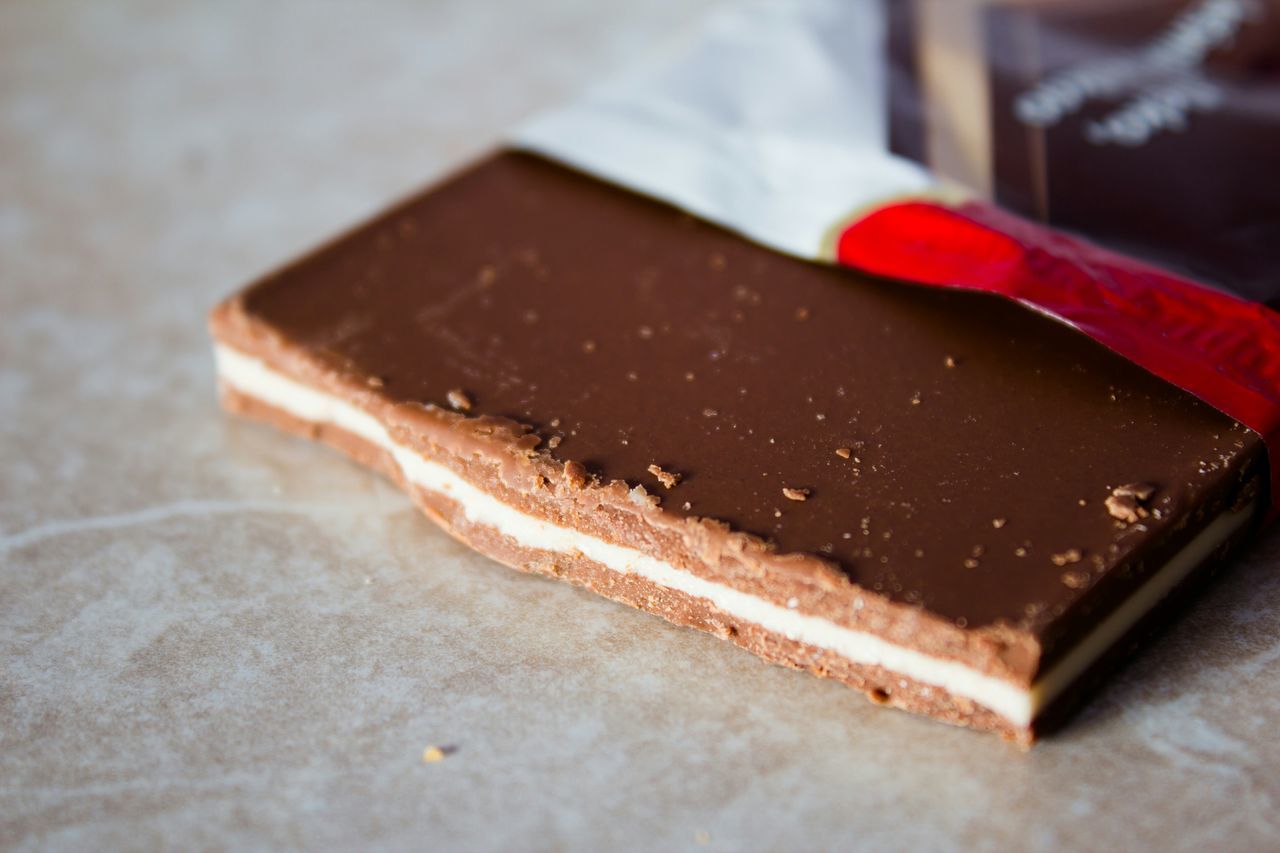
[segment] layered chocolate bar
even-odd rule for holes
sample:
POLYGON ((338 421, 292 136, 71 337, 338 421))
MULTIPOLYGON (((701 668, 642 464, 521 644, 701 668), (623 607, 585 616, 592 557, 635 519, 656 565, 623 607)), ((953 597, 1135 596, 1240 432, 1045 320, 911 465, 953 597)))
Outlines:
POLYGON ((398 482, 432 519, 466 544, 510 566, 561 579, 681 624, 714 633, 768 660, 839 679, 880 702, 1027 742, 1061 716, 1211 562, 1252 529, 1262 503, 1264 447, 1255 433, 1062 324, 995 296, 921 288, 784 257, 673 209, 529 155, 501 152, 246 289, 217 307, 211 318, 222 398, 227 409, 327 443, 398 482))

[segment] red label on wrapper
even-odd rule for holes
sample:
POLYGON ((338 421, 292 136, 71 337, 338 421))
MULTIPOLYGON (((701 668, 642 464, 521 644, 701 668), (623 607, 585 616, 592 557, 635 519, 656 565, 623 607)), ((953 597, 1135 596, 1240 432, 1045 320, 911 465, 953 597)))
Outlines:
POLYGON ((971 204, 955 209, 927 202, 889 205, 845 227, 836 240, 838 262, 874 274, 927 284, 1001 294, 1067 323, 1157 375, 1179 386, 1263 436, 1269 451, 1272 503, 1268 521, 1276 516, 1275 496, 1280 494, 1280 314, 1264 305, 1220 292, 1033 223, 984 204, 971 204))

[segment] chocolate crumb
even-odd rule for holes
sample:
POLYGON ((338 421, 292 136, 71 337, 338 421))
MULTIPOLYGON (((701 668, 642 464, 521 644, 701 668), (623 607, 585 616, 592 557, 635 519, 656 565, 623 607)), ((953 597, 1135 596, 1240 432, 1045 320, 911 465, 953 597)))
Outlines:
POLYGON ((783 496, 790 500, 803 502, 806 501, 811 491, 807 489, 799 489, 784 487, 782 490, 783 496))
POLYGON ((589 339, 582 342, 582 351, 587 354, 590 354, 596 351, 597 345, 595 341, 589 339))
POLYGON ((1088 573, 1076 571, 1067 571, 1062 574, 1060 579, 1063 584, 1071 589, 1081 589, 1086 585, 1089 577, 1088 573))
POLYGON ((467 412, 472 409, 473 403, 471 399, 463 390, 454 388, 448 391, 446 397, 450 406, 459 411, 463 412, 467 412))
POLYGON ((718 416, 718 411, 712 408, 705 408, 702 412, 703 416, 710 418, 718 416))
POLYGON ((562 441, 562 437, 558 435, 551 437, 548 441, 548 448, 553 450, 557 448, 562 441))
POLYGON ((1050 558, 1054 565, 1061 566, 1077 563, 1082 559, 1082 552, 1077 548, 1072 548, 1063 552, 1053 554, 1050 558))
POLYGON ((561 423, 561 419, 555 418, 550 421, 550 426, 553 428, 558 428, 561 423))
POLYGON ((1000 529, 1004 527, 1007 522, 1007 519, 1001 517, 992 519, 992 526, 996 529, 1000 529))
POLYGON ((795 309, 795 319, 798 321, 804 321, 808 319, 810 315, 810 310, 806 307, 802 306, 795 309))
POLYGON ((835 450, 836 455, 844 459, 850 459, 852 455, 852 451, 851 448, 845 447, 840 447, 835 450))
POLYGON ((1151 515, 1145 504, 1156 491, 1156 486, 1146 483, 1138 483, 1117 486, 1103 503, 1111 516, 1126 524, 1134 523, 1151 515))
POLYGON ((588 473, 584 466, 580 463, 575 461, 567 461, 564 466, 563 471, 566 480, 571 488, 578 489, 585 488, 589 480, 588 473))
POLYGON ((682 505, 682 509, 686 511, 691 510, 692 506, 691 502, 685 501, 682 505))
POLYGON ((381 377, 374 375, 366 377, 366 384, 370 387, 376 389, 384 388, 385 382, 381 377))
POLYGON ((911 396, 910 401, 911 405, 920 405, 922 400, 921 392, 917 391, 911 396))
POLYGON ((1112 517, 1125 524, 1134 523, 1146 514, 1146 510, 1140 506, 1132 496, 1117 496, 1113 494, 1107 497, 1104 502, 1106 509, 1112 517))
POLYGON ((975 558, 971 557, 966 559, 962 562, 965 568, 973 569, 977 568, 980 564, 979 560, 975 558))
POLYGON ((1087 500, 1083 498, 1082 498, 1077 501, 1079 506, 1083 507, 1087 505, 1087 500))
POLYGON ((691 371, 687 371, 684 375, 685 380, 691 382, 695 380, 695 374, 691 371))
POLYGON ((956 367, 958 363, 956 359, 952 355, 947 355, 944 359, 944 364, 946 368, 952 368, 956 367))
POLYGON ((1014 549, 1015 555, 1019 557, 1025 557, 1029 551, 1024 547, 1020 546, 1014 549))
POLYGON ((654 335, 654 331, 651 326, 643 325, 638 328, 638 336, 642 339, 647 340, 652 339, 654 335))
POLYGON ((681 475, 672 473, 666 471, 656 464, 650 464, 646 470, 655 477, 665 489, 671 489, 681 481, 681 475))

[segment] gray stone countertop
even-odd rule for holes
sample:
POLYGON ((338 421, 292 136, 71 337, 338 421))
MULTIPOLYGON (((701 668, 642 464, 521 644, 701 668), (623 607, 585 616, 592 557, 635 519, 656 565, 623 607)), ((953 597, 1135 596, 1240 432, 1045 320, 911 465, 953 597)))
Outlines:
POLYGON ((469 552, 432 526, 390 485, 329 452, 225 416, 217 409, 204 314, 230 290, 493 145, 505 127, 635 58, 706 4, 661 2, 205 2, 30 0, 0 6, 0 847, 8 849, 667 849, 1280 849, 1280 537, 1268 535, 1061 734, 1025 754, 999 741, 877 708, 842 686, 764 664, 724 643, 557 584, 513 572, 469 552), (423 763, 428 744, 455 747, 443 762, 423 763))

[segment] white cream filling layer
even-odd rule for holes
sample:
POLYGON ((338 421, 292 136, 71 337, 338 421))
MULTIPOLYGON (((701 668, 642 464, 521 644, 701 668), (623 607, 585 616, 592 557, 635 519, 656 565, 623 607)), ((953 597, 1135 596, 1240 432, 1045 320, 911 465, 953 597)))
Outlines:
POLYGON ((396 442, 373 416, 337 397, 302 384, 271 369, 262 361, 221 344, 214 347, 219 376, 229 387, 306 421, 336 426, 390 452, 408 482, 453 499, 472 523, 489 526, 524 547, 567 554, 579 554, 615 572, 638 575, 655 584, 703 599, 728 614, 794 640, 832 651, 856 664, 876 666, 977 702, 1019 727, 1024 727, 1146 612, 1252 516, 1252 507, 1217 518, 1067 655, 1028 689, 993 677, 955 661, 933 657, 812 615, 807 615, 702 578, 645 554, 529 515, 485 493, 449 469, 396 442))

